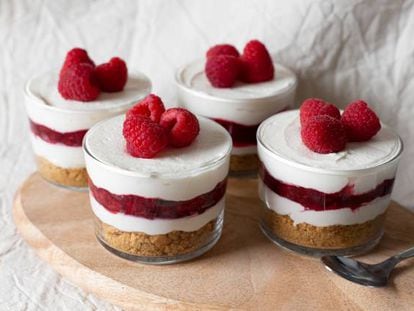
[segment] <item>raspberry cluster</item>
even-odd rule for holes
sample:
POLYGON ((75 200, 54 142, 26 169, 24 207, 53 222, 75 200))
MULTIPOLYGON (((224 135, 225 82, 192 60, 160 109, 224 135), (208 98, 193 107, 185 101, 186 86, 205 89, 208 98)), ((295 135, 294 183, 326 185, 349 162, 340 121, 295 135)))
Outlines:
POLYGON ((168 146, 179 148, 189 146, 199 134, 200 129, 198 120, 195 115, 185 109, 179 108, 171 108, 166 110, 161 98, 153 94, 152 93, 128 110, 123 126, 123 135, 126 141, 126 146, 128 153, 135 157, 146 158, 152 158, 168 146))
POLYGON ((118 92, 122 91, 127 81, 128 73, 126 64, 120 57, 112 57, 109 62, 95 66, 95 64, 88 55, 86 50, 78 48, 74 48, 67 53, 65 60, 59 75, 58 90, 62 97, 69 100, 75 100, 87 102, 95 100, 101 92, 118 92))
POLYGON ((250 40, 245 46, 241 56, 234 46, 227 44, 221 44, 213 46, 207 51, 206 56, 207 60, 205 66, 205 73, 210 82, 214 87, 221 88, 227 88, 231 87, 239 80, 248 83, 257 83, 272 80, 274 76, 275 71, 272 60, 268 51, 264 44, 257 40, 250 40))
POLYGON ((325 154, 344 150, 347 142, 360 142, 370 140, 381 128, 381 124, 379 119, 373 110, 369 107, 367 103, 361 100, 357 100, 349 104, 345 109, 341 116, 339 109, 333 105, 321 99, 313 98, 309 98, 304 101, 300 108, 301 137, 304 144, 310 149, 315 152, 325 154))

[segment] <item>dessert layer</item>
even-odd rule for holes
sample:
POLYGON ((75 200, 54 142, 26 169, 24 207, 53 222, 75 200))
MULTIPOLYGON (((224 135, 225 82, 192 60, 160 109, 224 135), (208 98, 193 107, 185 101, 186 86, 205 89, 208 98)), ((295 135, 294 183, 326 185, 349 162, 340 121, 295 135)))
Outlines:
POLYGON ((256 154, 235 155, 233 154, 231 155, 230 164, 230 170, 231 174, 235 176, 238 175, 244 175, 245 172, 249 175, 257 175, 258 163, 258 158, 256 154))
POLYGON ((179 231, 174 231, 167 234, 152 235, 136 232, 124 232, 112 226, 102 222, 98 218, 96 221, 98 236, 104 243, 117 250, 133 255, 146 257, 177 256, 190 253, 203 247, 216 238, 220 233, 222 221, 221 218, 209 222, 198 230, 189 232, 179 231))
POLYGON ((223 99, 257 99, 271 97, 287 91, 296 85, 296 76, 292 71, 280 64, 275 63, 276 72, 275 79, 261 83, 249 84, 237 82, 235 86, 231 88, 216 88, 211 85, 204 72, 204 68, 205 60, 199 60, 188 64, 180 73, 178 79, 188 88, 203 94, 223 99))
MULTIPOLYGON (((231 139, 223 127, 210 120, 203 118, 199 118, 200 128, 200 132, 196 139, 190 146, 183 148, 168 148, 159 154, 155 158, 149 159, 138 158, 132 156, 125 151, 125 140, 122 135, 122 129, 124 116, 119 116, 98 124, 87 133, 85 144, 88 152, 97 160, 105 164, 143 176, 172 176, 176 177, 188 175, 196 175, 197 171, 221 161, 228 155, 231 149, 231 139)), ((226 167, 221 168, 225 171, 226 167)))
POLYGON ((46 126, 36 123, 29 119, 30 127, 31 130, 34 135, 51 144, 56 144, 60 143, 67 146, 78 147, 82 145, 82 140, 88 130, 80 130, 75 132, 61 133, 57 131, 51 129, 46 126))
POLYGON ((346 249, 364 245, 381 237, 383 230, 383 225, 386 214, 381 214, 369 221, 363 223, 350 225, 335 225, 322 227, 310 225, 306 223, 294 224, 293 220, 288 215, 280 215, 266 208, 264 208, 262 221, 266 227, 266 230, 272 232, 272 234, 288 242, 307 247, 321 249, 346 249))
POLYGON ((201 214, 218 203, 224 196, 226 188, 226 179, 217 184, 214 189, 207 193, 200 194, 186 201, 178 201, 166 200, 158 198, 145 197, 129 194, 114 194, 107 190, 102 188, 96 187, 90 179, 89 181, 89 189, 94 198, 98 202, 107 210, 115 214, 119 213, 129 215, 150 219, 154 219, 158 218, 165 219, 174 219, 201 214))
POLYGON ((174 219, 149 219, 128 215, 121 213, 115 213, 110 212, 105 208, 90 194, 90 199, 93 212, 101 221, 121 231, 128 232, 139 232, 151 235, 166 234, 175 231, 191 232, 199 229, 206 224, 220 215, 224 208, 225 199, 223 198, 214 205, 201 214, 174 219))
POLYGON ((65 186, 74 187, 87 187, 88 176, 85 168, 64 168, 57 166, 50 162, 45 158, 38 156, 36 158, 39 173, 47 180, 53 183, 65 186))
POLYGON ((227 120, 245 126, 255 126, 270 116, 280 111, 293 107, 296 89, 296 77, 294 73, 280 65, 276 63, 276 78, 271 81, 253 84, 245 84, 239 83, 234 87, 226 89, 212 87, 204 74, 204 61, 195 61, 177 71, 176 79, 178 90, 178 101, 180 105, 198 115, 204 116, 213 119, 227 120), (201 78, 205 87, 201 87, 199 82, 193 83, 201 78))
POLYGON ((219 119, 213 119, 218 123, 226 129, 229 133, 232 138, 233 147, 243 147, 256 146, 256 132, 259 125, 248 126, 236 123, 231 121, 219 119))
POLYGON ((290 217, 294 225, 304 223, 319 227, 322 227, 338 225, 349 225, 360 224, 371 220, 384 213, 388 207, 390 202, 390 195, 377 198, 370 202, 365 204, 358 209, 354 209, 346 207, 333 210, 311 210, 294 201, 279 195, 259 182, 259 192, 262 200, 268 208, 280 215, 286 215, 290 217))
POLYGON ((262 165, 260 165, 259 173, 261 179, 268 189, 280 196, 295 202, 301 205, 307 210, 321 211, 334 210, 345 208, 353 210, 363 207, 368 203, 378 198, 389 196, 391 193, 394 179, 389 179, 378 182, 373 189, 364 193, 354 193, 354 184, 349 184, 347 185, 339 191, 334 193, 324 193, 314 189, 301 187, 283 182, 270 175, 266 168, 262 165))
POLYGON ((51 163, 56 166, 69 169, 84 168, 85 164, 82 148, 74 146, 67 146, 63 144, 55 144, 49 143, 31 133, 30 132, 30 137, 32 144, 34 152, 36 155, 46 159, 51 163))
POLYGON ((129 79, 124 91, 113 93, 102 93, 96 101, 90 102, 81 102, 63 99, 58 92, 57 87, 58 72, 49 72, 34 78, 27 83, 25 91, 26 93, 25 103, 28 116, 34 122, 45 126, 52 130, 62 133, 73 132, 88 129, 101 120, 120 114, 124 112, 135 103, 149 94, 151 88, 151 84, 146 76, 139 73, 130 75, 129 79))
POLYGON ((320 168, 326 170, 353 170, 374 168, 393 159, 400 153, 402 146, 401 142, 397 134, 388 127, 383 124, 380 131, 369 141, 348 143, 345 150, 337 153, 323 154, 316 153, 307 148, 303 143, 301 139, 300 133, 299 110, 293 110, 280 113, 275 115, 263 122, 258 131, 258 138, 265 147, 277 156, 287 161, 300 164, 313 168, 320 168))
POLYGON ((135 73, 129 74, 128 79, 123 91, 119 92, 109 93, 102 92, 97 99, 91 102, 82 102, 74 100, 65 100, 60 94, 57 87, 59 76, 58 72, 55 71, 42 74, 30 80, 27 87, 27 91, 32 95, 42 100, 45 105, 56 107, 64 110, 79 111, 85 111, 105 109, 109 109, 135 103, 139 99, 145 97, 151 90, 151 83, 145 75, 140 73, 135 73))
POLYGON ((237 146, 233 146, 231 153, 232 155, 236 155, 240 156, 245 155, 256 155, 257 153, 257 147, 255 146, 241 146, 243 147, 237 146))

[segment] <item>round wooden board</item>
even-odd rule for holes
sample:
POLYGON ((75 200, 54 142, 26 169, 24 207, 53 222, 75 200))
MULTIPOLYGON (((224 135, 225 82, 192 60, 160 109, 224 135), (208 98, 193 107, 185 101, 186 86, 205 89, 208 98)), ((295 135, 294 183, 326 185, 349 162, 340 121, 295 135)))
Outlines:
MULTIPOLYGON (((257 180, 229 180, 223 237, 212 250, 203 256, 190 262, 166 266, 148 266, 127 261, 110 254, 95 240, 92 216, 87 193, 68 191, 46 183, 38 174, 33 174, 26 181, 16 195, 14 210, 15 222, 22 236, 37 252, 40 256, 65 277, 82 288, 128 310, 225 310, 230 309, 265 310, 285 309, 316 310, 362 310, 414 310, 414 265, 408 261, 400 263, 388 288, 368 288, 348 282, 327 271, 317 259, 299 256, 276 247, 263 236, 257 224, 257 215, 260 204, 256 192, 257 180)), ((374 262, 414 244, 414 214, 393 203, 389 211, 385 236, 377 249, 362 258, 369 262, 374 262)))

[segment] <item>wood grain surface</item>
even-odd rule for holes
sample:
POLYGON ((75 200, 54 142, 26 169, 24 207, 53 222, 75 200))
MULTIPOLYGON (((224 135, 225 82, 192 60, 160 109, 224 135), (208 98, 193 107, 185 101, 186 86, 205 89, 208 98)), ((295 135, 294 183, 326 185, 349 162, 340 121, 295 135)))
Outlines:
MULTIPOLYGON (((14 209, 14 220, 21 234, 30 246, 34 248, 41 257, 60 273, 78 286, 128 310, 225 310, 229 309, 266 310, 414 310, 414 262, 409 260, 400 264, 394 273, 389 287, 376 289, 365 287, 348 282, 327 271, 317 259, 297 255, 278 248, 263 236, 257 224, 259 202, 256 192, 256 180, 229 180, 223 237, 212 250, 198 259, 190 262, 167 266, 150 266, 133 263, 117 257, 106 251, 95 239, 91 210, 89 206, 87 193, 73 192, 50 185, 42 180, 36 173, 26 180, 16 195, 14 209)), ((389 211, 384 238, 378 247, 368 255, 360 257, 368 262, 375 262, 414 244, 414 214, 393 203, 389 211)))

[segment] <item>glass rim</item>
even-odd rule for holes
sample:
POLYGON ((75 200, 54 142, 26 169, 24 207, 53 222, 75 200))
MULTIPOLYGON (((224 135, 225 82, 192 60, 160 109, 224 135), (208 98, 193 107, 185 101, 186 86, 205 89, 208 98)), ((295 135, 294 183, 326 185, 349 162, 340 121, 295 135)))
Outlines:
POLYGON ((225 103, 243 102, 256 101, 267 101, 282 97, 287 95, 285 94, 294 90, 295 90, 298 84, 298 80, 296 74, 289 68, 279 63, 274 62, 274 64, 287 70, 295 76, 295 82, 290 86, 279 90, 277 94, 267 96, 263 97, 245 98, 225 98, 212 95, 193 89, 187 86, 184 82, 182 78, 182 73, 189 65, 194 64, 201 61, 203 59, 199 58, 183 65, 179 67, 176 71, 174 75, 174 81, 177 87, 193 96, 197 96, 198 97, 225 103))
POLYGON ((273 151, 264 143, 259 135, 266 121, 273 117, 270 117, 261 123, 258 129, 256 134, 256 138, 258 146, 263 147, 265 151, 269 153, 273 157, 279 161, 292 167, 293 167, 311 172, 322 174, 335 175, 362 175, 369 174, 369 172, 378 170, 378 168, 391 165, 401 157, 404 147, 403 141, 396 131, 388 127, 395 135, 398 138, 399 148, 395 155, 390 159, 376 166, 372 166, 365 168, 347 170, 345 169, 328 169, 317 167, 310 166, 285 157, 273 151))
MULTIPOLYGON (((185 177, 194 176, 207 171, 212 168, 224 162, 230 156, 232 148, 232 142, 231 137, 227 131, 214 121, 202 116, 197 115, 197 118, 213 123, 222 129, 228 139, 229 144, 227 150, 219 157, 213 159, 209 161, 205 162, 200 166, 187 170, 180 171, 180 174, 175 173, 164 173, 152 172, 146 173, 135 171, 130 170, 118 167, 106 162, 99 159, 91 153, 86 144, 87 138, 92 135, 93 129, 103 123, 120 116, 119 115, 108 119, 102 120, 89 129, 84 137, 82 142, 82 146, 83 152, 87 155, 92 159, 109 170, 125 175, 133 177, 152 178, 158 178, 179 179, 185 177)), ((87 169, 87 165, 85 164, 85 165, 87 169)))
POLYGON ((141 100, 146 96, 151 93, 152 89, 152 83, 148 76, 143 73, 144 72, 136 71, 129 73, 129 75, 134 74, 142 76, 149 84, 149 93, 140 97, 132 100, 126 101, 124 103, 111 106, 101 107, 97 107, 96 109, 86 110, 81 110, 69 109, 61 107, 53 106, 45 103, 45 101, 40 97, 34 94, 30 89, 30 85, 33 80, 42 76, 49 73, 54 72, 51 70, 35 75, 27 80, 24 86, 24 93, 26 100, 30 99, 31 103, 30 103, 50 111, 62 113, 81 114, 92 114, 97 112, 108 111, 112 111, 121 110, 141 100))

